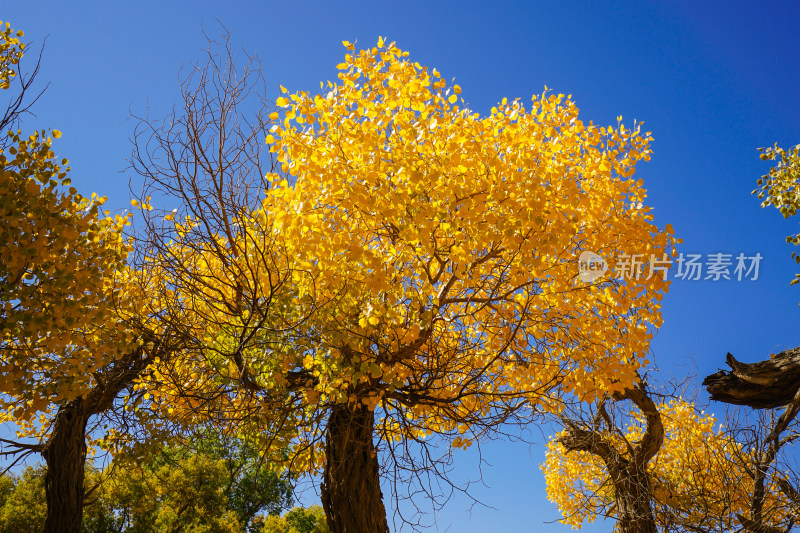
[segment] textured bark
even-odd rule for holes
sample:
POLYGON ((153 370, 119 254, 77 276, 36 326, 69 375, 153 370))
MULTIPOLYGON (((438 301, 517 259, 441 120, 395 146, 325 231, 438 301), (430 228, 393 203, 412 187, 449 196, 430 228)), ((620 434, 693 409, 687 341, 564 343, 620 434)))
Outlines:
POLYGON ((622 533, 655 533, 657 529, 651 502, 653 498, 652 488, 646 468, 646 461, 643 465, 636 457, 624 457, 597 432, 573 425, 567 427, 567 434, 559 439, 568 451, 580 450, 592 453, 600 457, 604 462, 614 487, 615 511, 618 529, 622 533))
POLYGON ((113 364, 95 374, 96 384, 87 395, 61 405, 54 420, 50 436, 42 448, 42 454, 47 466, 45 484, 47 511, 44 533, 77 533, 81 531, 82 515, 84 500, 84 473, 87 449, 86 442, 86 427, 90 417, 112 408, 115 400, 122 390, 132 384, 152 360, 156 351, 165 349, 164 343, 156 343, 149 354, 143 346, 121 357, 113 364))
MULTIPOLYGON (((653 493, 646 466, 663 444, 664 430, 660 414, 643 385, 639 384, 634 387, 614 396, 615 401, 626 399, 633 402, 645 417, 646 423, 644 434, 638 442, 631 446, 631 452, 629 456, 622 455, 598 428, 597 424, 587 427, 574 421, 564 420, 567 432, 559 440, 568 451, 585 451, 600 457, 604 462, 614 487, 615 509, 618 530, 622 533, 655 533, 657 529, 652 507, 653 493)), ((598 415, 605 413, 601 402, 598 415)), ((608 430, 615 429, 609 426, 608 430)))
POLYGON ((331 532, 336 533, 388 533, 388 525, 380 487, 379 465, 373 441, 374 413, 364 406, 333 405, 329 417, 326 438, 326 460, 321 491, 321 498, 331 532))
POLYGON ((87 423, 89 416, 83 399, 79 398, 62 406, 56 415, 51 434, 42 452, 47 468, 45 479, 45 487, 47 506, 47 513, 44 531, 48 533, 79 533, 81 529, 82 515, 84 500, 84 469, 87 449, 85 436, 87 423))
MULTIPOLYGON (((726 360, 731 372, 722 370, 705 378, 703 382, 713 400, 756 408, 773 408, 787 406, 764 439, 764 448, 755 454, 749 470, 753 480, 753 491, 750 498, 750 516, 736 515, 744 530, 750 533, 783 533, 791 528, 794 518, 789 523, 788 529, 783 529, 767 524, 764 509, 767 492, 766 482, 770 468, 775 467, 774 462, 780 449, 787 441, 781 438, 783 433, 795 419, 800 411, 800 346, 780 353, 770 359, 752 364, 740 363, 728 352, 726 360)), ((792 502, 800 501, 798 493, 786 479, 778 479, 779 488, 792 502)))
POLYGON ((731 369, 730 371, 722 370, 705 378, 703 384, 711 395, 711 399, 735 405, 745 405, 755 408, 775 408, 789 404, 800 388, 800 346, 780 353, 770 359, 752 364, 740 363, 728 352, 726 362, 731 369))
POLYGON ((638 468, 631 464, 627 464, 620 469, 612 473, 615 492, 618 521, 618 530, 622 533, 657 533, 657 528, 651 502, 653 497, 649 478, 645 469, 638 468))

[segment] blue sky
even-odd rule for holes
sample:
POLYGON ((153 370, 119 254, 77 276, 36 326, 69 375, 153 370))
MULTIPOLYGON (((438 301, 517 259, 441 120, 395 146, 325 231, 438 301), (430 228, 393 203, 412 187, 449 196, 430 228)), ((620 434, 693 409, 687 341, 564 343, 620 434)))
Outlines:
MULTIPOLYGON (((618 115, 643 121, 655 138, 653 161, 641 165, 636 175, 645 181, 659 226, 670 222, 684 242, 679 251, 698 253, 762 254, 758 281, 676 281, 664 302, 664 324, 651 347, 660 369, 679 377, 691 372, 702 378, 722 365, 727 351, 748 362, 799 344, 800 287, 788 287, 796 267, 783 237, 797 229, 797 220, 784 221, 776 210, 763 210, 750 192, 769 165, 759 160, 756 147, 800 143, 799 6, 786 2, 469 2, 393 2, 66 2, 4 3, 0 15, 38 44, 48 35, 40 79, 51 84, 24 129, 51 127, 65 132, 55 149, 72 162, 72 182, 83 192, 106 194, 113 209, 128 206, 126 159, 130 152, 131 110, 141 112, 149 104, 152 116, 162 116, 177 100, 178 68, 199 58, 204 43, 201 28, 212 34, 219 30, 217 19, 233 32, 234 42, 263 58, 267 83, 275 96, 279 83, 293 90, 315 90, 320 80, 335 79, 335 66, 343 57, 342 39, 371 47, 381 34, 411 52, 413 59, 455 78, 471 108, 484 112, 504 97, 526 99, 546 87, 574 95, 583 119, 611 125, 618 115)), ((474 508, 470 516, 467 499, 455 498, 438 517, 439 529, 457 532, 510 531, 564 531, 567 527, 542 522, 558 519, 557 511, 545 501, 541 472, 542 448, 498 443, 484 446, 484 483, 473 494, 494 509, 474 508)), ((465 454, 456 466, 465 477, 478 476, 474 455, 465 454)), ((584 530, 609 531, 611 524, 598 524, 584 530)))

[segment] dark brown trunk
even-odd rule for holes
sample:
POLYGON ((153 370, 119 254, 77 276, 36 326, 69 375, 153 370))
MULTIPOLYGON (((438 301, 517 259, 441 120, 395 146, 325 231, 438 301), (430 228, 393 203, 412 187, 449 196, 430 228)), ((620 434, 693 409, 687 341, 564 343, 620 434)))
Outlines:
POLYGON ((706 377, 702 383, 711 395, 711 399, 731 404, 746 405, 755 408, 775 408, 789 404, 800 388, 800 346, 780 353, 766 360, 750 364, 738 361, 729 352, 726 357, 726 362, 731 371, 722 370, 706 377))
POLYGON ((652 495, 650 483, 647 473, 643 471, 634 471, 634 465, 628 464, 624 471, 614 475, 615 499, 617 508, 618 530, 622 533, 656 533, 657 529, 651 503, 652 495))
POLYGON ((84 498, 84 472, 86 460, 86 428, 89 417, 112 408, 114 400, 124 388, 131 384, 153 359, 157 350, 169 350, 170 346, 158 342, 152 352, 146 352, 143 345, 138 347, 95 374, 96 384, 86 395, 62 405, 55 416, 51 433, 42 449, 42 455, 46 463, 45 487, 47 506, 47 514, 44 533, 79 533, 81 529, 84 498))
POLYGON ((81 529, 84 494, 84 472, 86 457, 86 428, 88 416, 83 399, 79 398, 60 407, 54 422, 52 432, 42 453, 47 465, 45 484, 47 511, 44 533, 79 533, 81 529))
POLYGON ((598 403, 598 412, 591 426, 564 418, 566 432, 558 440, 569 451, 585 451, 597 456, 603 460, 614 486, 614 516, 618 519, 617 530, 623 533, 656 533, 657 529, 652 506, 653 494, 646 464, 660 451, 664 438, 664 428, 660 413, 648 392, 644 383, 640 383, 631 388, 616 394, 612 397, 615 401, 626 400, 632 401, 645 417, 646 423, 644 434, 638 442, 632 443, 628 442, 628 448, 631 452, 628 457, 620 453, 615 443, 609 440, 607 436, 620 431, 614 425, 605 407, 607 398, 598 403), (608 426, 602 431, 600 425, 604 420, 608 426))
POLYGON ((326 437, 326 460, 321 491, 321 498, 331 532, 336 533, 389 533, 388 524, 380 487, 379 464, 373 441, 374 413, 364 406, 333 405, 329 416, 326 437))

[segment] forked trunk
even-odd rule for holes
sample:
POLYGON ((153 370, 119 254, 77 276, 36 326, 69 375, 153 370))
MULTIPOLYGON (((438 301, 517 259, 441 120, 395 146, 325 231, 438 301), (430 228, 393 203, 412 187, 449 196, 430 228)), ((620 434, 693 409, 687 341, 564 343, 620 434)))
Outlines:
POLYGON ((660 412, 647 391, 645 384, 640 382, 633 387, 613 395, 613 401, 628 400, 632 401, 645 417, 646 423, 644 433, 639 441, 632 445, 628 442, 629 456, 620 453, 615 443, 609 440, 607 436, 619 431, 614 425, 605 409, 606 397, 598 405, 598 414, 593 426, 567 419, 563 419, 566 425, 566 432, 557 440, 569 451, 579 451, 588 452, 602 459, 614 486, 614 515, 618 521, 616 531, 623 533, 656 533, 657 529, 652 506, 653 497, 652 488, 647 470, 647 463, 657 454, 663 443, 664 429, 660 412), (600 431, 597 420, 605 420, 607 424, 605 431, 600 431))
POLYGON ((380 487, 379 464, 373 441, 374 413, 362 405, 351 407, 347 405, 333 405, 329 416, 326 438, 326 461, 321 492, 321 498, 331 532, 336 533, 388 533, 388 524, 380 487))
POLYGON ((86 427, 88 419, 83 399, 79 398, 59 408, 50 437, 42 453, 47 465, 45 484, 47 512, 44 533, 79 533, 81 529, 84 494, 84 472, 86 457, 86 427))

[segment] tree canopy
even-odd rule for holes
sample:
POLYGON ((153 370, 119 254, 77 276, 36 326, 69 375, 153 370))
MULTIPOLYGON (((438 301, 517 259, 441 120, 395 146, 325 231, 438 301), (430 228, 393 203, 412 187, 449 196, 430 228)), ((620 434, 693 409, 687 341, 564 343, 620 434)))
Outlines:
MULTIPOLYGON (((557 504, 563 516, 562 522, 575 526, 592 522, 599 516, 617 519, 619 531, 729 531, 737 529, 751 517, 755 466, 763 444, 761 440, 747 438, 744 427, 730 420, 731 427, 723 427, 715 416, 700 411, 692 402, 677 398, 652 405, 656 420, 646 421, 647 402, 642 402, 640 397, 638 402, 620 398, 598 403, 591 415, 571 419, 561 434, 550 442, 542 468, 547 485, 548 498, 557 504), (659 424, 663 427, 663 441, 642 466, 641 476, 630 467, 652 427, 659 424), (625 507, 625 498, 638 499, 638 516, 625 507), (645 527, 647 517, 641 510, 649 508, 651 530, 645 527), (641 521, 637 526, 630 522, 641 521)), ((787 474, 771 468, 763 481, 765 485, 758 526, 782 531, 791 521, 795 508, 779 485, 787 474)))
MULTIPOLYGON (((141 158, 138 169, 153 188, 180 201, 177 208, 153 215, 149 271, 159 280, 158 297, 174 327, 192 342, 168 373, 153 373, 154 409, 178 419, 237 412, 236 427, 277 445, 293 444, 292 467, 304 472, 324 470, 323 499, 327 513, 383 517, 374 437, 400 460, 409 441, 424 444, 425 435, 443 435, 453 446, 464 447, 524 408, 548 408, 548 393, 557 387, 586 399, 631 386, 646 356, 652 329, 660 324, 659 301, 669 286, 659 274, 581 283, 574 261, 586 249, 609 258, 636 253, 654 262, 673 252, 671 229, 659 230, 652 222, 642 182, 631 179, 637 162, 650 158, 650 135, 640 127, 600 127, 580 121, 576 105, 566 95, 544 94, 533 98, 530 105, 503 100, 486 117, 459 105, 459 86, 448 87, 440 73, 407 59, 408 53, 381 39, 377 47, 356 52, 350 43, 337 80, 324 94, 285 93, 275 102, 285 111, 270 113, 268 142, 281 171, 268 173, 264 192, 256 202, 253 182, 244 182, 217 159, 185 165, 180 153, 209 154, 204 146, 230 146, 214 133, 184 137, 167 129, 156 133, 160 152, 169 161, 141 158), (352 490, 369 492, 372 510, 347 512, 352 490), (350 487, 347 480, 367 476, 369 489, 350 487), (199 180, 191 165, 206 169, 199 180)), ((202 134, 215 124, 189 106, 187 115, 165 124, 186 123, 202 134)), ((193 106, 208 103, 201 86, 185 100, 193 106)), ((136 202, 149 213, 151 202, 143 197, 136 202)), ((239 150, 218 152, 237 161, 239 150)))
MULTIPOLYGON (((88 495, 81 530, 91 533, 148 533, 154 531, 205 531, 209 533, 255 531, 260 532, 268 515, 277 515, 291 504, 291 486, 288 479, 280 477, 261 461, 256 453, 235 439, 222 439, 213 433, 206 433, 193 443, 177 443, 155 450, 143 457, 118 457, 102 470, 88 465, 84 484, 88 495)), ((28 466, 19 474, 4 474, 0 479, 0 531, 39 532, 44 528, 46 506, 44 484, 45 468, 28 466)), ((305 516, 305 509, 297 508, 293 515, 305 516)), ((315 524, 312 511, 310 517, 300 522, 315 524)))
MULTIPOLYGON (((48 465, 45 487, 49 499, 47 531, 77 531, 80 525, 84 463, 87 451, 87 424, 92 417, 112 409, 120 392, 133 384, 133 379, 149 365, 165 346, 165 336, 154 339, 145 313, 138 307, 147 292, 128 264, 132 243, 123 235, 131 217, 101 209, 107 198, 93 194, 87 198, 70 185, 68 160, 56 157, 52 144, 62 133, 43 130, 27 136, 12 130, 0 145, 0 422, 12 422, 18 426, 17 437, 25 442, 4 440, 3 456, 16 455, 18 460, 31 453, 41 453, 48 465)), ((2 89, 16 92, 2 118, 3 128, 15 123, 27 108, 23 98, 39 65, 27 78, 16 72, 24 47, 7 26, 1 37, 0 71, 4 73, 2 89), (9 82, 12 78, 21 80, 18 86, 9 82)))

